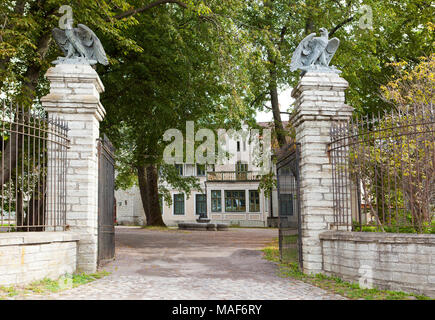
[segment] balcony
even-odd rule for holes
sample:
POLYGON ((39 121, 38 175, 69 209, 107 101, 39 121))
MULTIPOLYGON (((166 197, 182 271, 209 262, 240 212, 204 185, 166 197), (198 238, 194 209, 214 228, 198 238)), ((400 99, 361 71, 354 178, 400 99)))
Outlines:
POLYGON ((207 181, 212 182, 239 182, 260 181, 262 176, 259 172, 245 171, 246 172, 228 171, 222 171, 218 172, 208 172, 207 175, 207 181))

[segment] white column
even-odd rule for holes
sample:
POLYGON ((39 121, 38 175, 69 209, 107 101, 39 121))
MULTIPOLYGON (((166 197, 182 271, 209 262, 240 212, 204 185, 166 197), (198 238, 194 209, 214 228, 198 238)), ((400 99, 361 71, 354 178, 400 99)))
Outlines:
POLYGON ((302 251, 304 272, 313 274, 322 272, 322 255, 319 234, 329 229, 334 220, 333 213, 334 206, 333 201, 332 168, 328 154, 328 145, 330 141, 330 129, 333 124, 340 121, 348 121, 352 114, 353 108, 345 104, 345 91, 348 87, 348 82, 335 73, 318 73, 310 72, 305 75, 293 91, 292 96, 295 100, 295 109, 290 120, 296 131, 296 141, 301 144, 300 183, 301 193, 302 241, 303 247, 302 251))
POLYGON ((50 82, 50 93, 42 99, 42 104, 50 115, 66 120, 69 128, 68 136, 70 140, 70 148, 67 155, 67 192, 66 201, 67 207, 66 220, 72 232, 78 233, 80 237, 77 261, 77 269, 82 272, 95 272, 97 267, 98 235, 98 164, 97 141, 99 137, 99 123, 104 119, 105 111, 100 102, 100 93, 104 92, 104 87, 96 71, 88 65, 60 64, 47 70, 46 76, 50 82))

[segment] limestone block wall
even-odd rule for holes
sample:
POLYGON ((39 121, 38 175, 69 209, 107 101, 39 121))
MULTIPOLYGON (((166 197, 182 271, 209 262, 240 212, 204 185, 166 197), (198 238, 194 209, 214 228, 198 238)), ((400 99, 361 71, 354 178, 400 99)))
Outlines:
POLYGON ((366 278, 367 282, 380 289, 393 290, 426 295, 435 298, 435 235, 395 234, 349 232, 343 231, 327 231, 320 235, 322 254, 322 269, 326 274, 340 277, 345 280, 358 283, 362 277, 366 278))
POLYGON ((334 123, 348 121, 352 114, 353 108, 345 104, 345 91, 348 87, 348 82, 335 73, 323 73, 309 72, 301 80, 293 91, 292 96, 295 100, 295 108, 290 118, 291 123, 296 131, 296 141, 301 144, 300 155, 300 189, 302 242, 303 270, 306 273, 316 274, 321 272, 322 255, 320 245, 319 234, 332 228, 334 220, 333 213, 334 212, 332 170, 328 153, 328 145, 330 141, 330 129, 334 123))
POLYGON ((116 190, 115 193, 117 213, 117 223, 120 225, 142 225, 146 222, 145 213, 143 208, 142 201, 140 195, 139 188, 136 186, 128 190, 116 190))
POLYGON ((77 259, 77 244, 79 239, 79 235, 69 232, 31 232, 27 233, 10 233, 0 234, 0 286, 22 285, 30 283, 47 277, 54 280, 66 274, 72 274, 76 271, 77 259))
POLYGON ((78 270, 82 272, 95 272, 97 268, 98 240, 98 152, 97 148, 99 135, 99 126, 105 115, 105 111, 100 101, 100 94, 104 91, 104 87, 95 70, 88 65, 60 64, 47 70, 46 76, 50 83, 50 93, 41 99, 42 104, 50 116, 59 117, 67 122, 69 129, 68 136, 70 140, 70 148, 67 153, 67 185, 66 202, 67 210, 66 221, 71 231, 81 234, 78 249, 78 270))

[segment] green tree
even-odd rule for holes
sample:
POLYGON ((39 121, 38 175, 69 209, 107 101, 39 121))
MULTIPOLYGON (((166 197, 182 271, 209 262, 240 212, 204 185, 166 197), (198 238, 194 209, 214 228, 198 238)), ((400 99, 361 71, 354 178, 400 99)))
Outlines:
POLYGON ((419 56, 430 54, 432 50, 433 32, 428 32, 424 25, 433 20, 434 10, 429 1, 419 0, 389 1, 378 1, 368 0, 362 1, 348 0, 344 1, 328 0, 249 0, 233 20, 244 33, 252 48, 249 67, 251 76, 249 103, 260 109, 267 108, 272 110, 275 124, 275 135, 280 146, 284 145, 287 131, 283 128, 280 113, 278 91, 287 86, 294 87, 299 79, 299 72, 290 72, 289 68, 292 54, 301 40, 311 33, 316 32, 322 27, 328 28, 330 37, 338 37, 342 42, 332 62, 343 72, 342 76, 350 82, 350 88, 347 93, 347 102, 363 114, 372 113, 390 107, 380 98, 379 91, 380 86, 388 82, 395 71, 387 64, 401 59, 416 65, 419 56), (372 29, 368 28, 370 11, 373 17, 371 25, 372 29), (266 107, 266 102, 270 103, 271 107, 266 107))
MULTIPOLYGON (((172 187, 189 194, 191 190, 200 188, 196 178, 178 176, 173 166, 163 165, 163 152, 167 144, 162 138, 167 129, 177 129, 184 133, 186 128, 186 121, 194 121, 197 126, 212 128, 219 127, 240 127, 241 121, 253 116, 254 112, 245 105, 242 98, 246 87, 246 77, 243 44, 236 34, 227 31, 234 28, 231 20, 225 18, 233 8, 218 1, 209 1, 210 10, 192 11, 182 6, 164 7, 157 7, 150 11, 130 16, 134 23, 123 33, 141 47, 141 51, 131 51, 122 57, 101 75, 106 87, 106 93, 103 97, 103 104, 107 110, 107 116, 102 127, 117 147, 121 165, 118 170, 118 184, 125 188, 136 182, 139 186, 148 225, 164 225, 159 204, 159 193, 166 195, 165 199, 169 202, 167 189, 162 187, 159 192, 159 179, 172 187), (132 174, 138 179, 131 179, 132 174)), ((109 55, 118 48, 105 46, 109 55)))

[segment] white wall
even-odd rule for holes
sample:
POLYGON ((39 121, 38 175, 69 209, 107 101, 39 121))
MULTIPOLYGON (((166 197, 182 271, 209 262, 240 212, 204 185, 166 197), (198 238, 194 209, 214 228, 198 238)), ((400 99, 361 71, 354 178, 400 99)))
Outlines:
POLYGON ((73 274, 77 269, 77 250, 79 235, 69 232, 24 232, 22 233, 10 233, 0 234, 0 286, 6 286, 27 284, 45 278, 49 278, 55 280, 66 274, 73 274))

